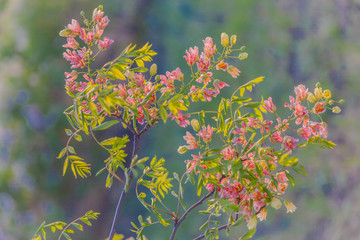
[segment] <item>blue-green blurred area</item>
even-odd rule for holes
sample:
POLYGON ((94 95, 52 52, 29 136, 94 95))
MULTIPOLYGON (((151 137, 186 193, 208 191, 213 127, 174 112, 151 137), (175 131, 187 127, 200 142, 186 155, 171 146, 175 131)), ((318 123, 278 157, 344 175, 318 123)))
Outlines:
MULTIPOLYGON (((359 147, 360 141, 359 81, 360 67, 360 1, 328 0, 300 0, 296 1, 280 0, 267 1, 245 0, 171 0, 106 0, 102 1, 80 0, 51 1, 47 0, 0 0, 0 193, 0 240, 30 239, 42 220, 49 222, 60 220, 69 222, 91 209, 101 213, 99 220, 83 233, 76 234, 73 239, 106 239, 122 185, 115 183, 111 189, 105 189, 105 176, 92 176, 85 180, 75 180, 71 174, 61 177, 62 161, 55 158, 67 141, 63 128, 70 128, 62 112, 71 102, 64 90, 64 72, 69 70, 69 65, 62 57, 62 46, 65 42, 57 33, 74 18, 80 19, 79 11, 84 10, 89 17, 93 9, 101 3, 111 21, 105 34, 116 41, 106 53, 99 56, 99 63, 114 58, 130 41, 142 45, 149 41, 159 54, 155 59, 161 73, 179 66, 185 73, 189 73, 183 58, 184 50, 195 45, 200 46, 205 36, 212 36, 219 46, 221 32, 238 35, 239 45, 246 45, 249 58, 238 65, 242 72, 238 80, 223 79, 235 86, 258 76, 265 76, 265 80, 252 94, 259 96, 272 96, 279 109, 292 93, 294 86, 301 83, 313 88, 316 82, 321 82, 323 88, 329 88, 337 99, 344 98, 346 102, 340 115, 326 114, 323 118, 329 122, 329 139, 339 145, 332 151, 314 148, 297 152, 302 163, 309 171, 309 176, 296 175, 296 187, 289 188, 285 197, 294 202, 298 208, 294 214, 286 214, 284 208, 279 211, 269 210, 267 222, 259 224, 255 239, 329 240, 348 239, 360 239, 360 173, 359 147)), ((184 130, 170 122, 168 126, 151 129, 141 141, 141 155, 165 157, 169 168, 173 170, 185 170, 184 158, 175 151, 183 143, 184 130)), ((116 231, 131 236, 129 221, 136 221, 139 214, 147 214, 144 208, 131 196, 131 190, 116 231)), ((84 136, 84 142, 76 146, 78 153, 92 164, 94 173, 100 168, 106 156, 90 138, 84 136)), ((202 217, 194 211, 180 229, 177 239, 191 239, 199 235, 197 231, 202 217)), ((164 230, 159 226, 145 231, 149 239, 168 239, 171 227, 164 230)), ((189 185, 185 193, 186 203, 190 205, 198 199, 189 185)), ((241 227, 231 231, 230 240, 238 237, 246 230, 241 227)), ((117 135, 124 135, 123 131, 118 129, 117 135)), ((49 232, 48 239, 56 239, 49 232)), ((234 89, 227 89, 228 94, 234 89)))

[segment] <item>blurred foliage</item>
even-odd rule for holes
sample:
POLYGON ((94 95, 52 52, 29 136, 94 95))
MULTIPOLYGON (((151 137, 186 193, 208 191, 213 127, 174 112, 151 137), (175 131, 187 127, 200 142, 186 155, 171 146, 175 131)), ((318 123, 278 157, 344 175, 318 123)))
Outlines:
MULTIPOLYGON (((155 59, 161 72, 186 64, 183 58, 184 50, 191 46, 197 45, 207 36, 218 37, 222 31, 241 36, 237 41, 246 45, 249 58, 243 63, 241 79, 248 80, 263 74, 266 78, 255 94, 273 97, 275 103, 285 99, 295 84, 304 83, 311 85, 318 81, 332 90, 334 96, 344 97, 347 103, 342 114, 332 118, 329 126, 330 138, 339 146, 330 152, 315 150, 298 153, 310 173, 308 177, 298 176, 296 186, 287 198, 292 199, 299 209, 293 214, 268 212, 270 220, 259 226, 255 239, 357 239, 359 235, 360 211, 358 203, 360 199, 359 174, 360 166, 359 162, 360 126, 359 92, 360 30, 357 25, 360 19, 360 1, 324 0, 275 1, 189 0, 162 1, 158 0, 114 0, 101 2, 111 21, 108 29, 110 37, 117 41, 109 52, 117 53, 130 42, 143 44, 149 40, 159 54, 155 59)), ((29 239, 42 221, 65 220, 72 219, 91 209, 102 214, 91 230, 76 239, 103 239, 107 235, 120 189, 115 185, 110 191, 103 189, 104 178, 100 176, 83 181, 74 179, 69 175, 61 178, 61 163, 55 159, 65 140, 63 129, 68 126, 62 113, 69 100, 64 93, 63 72, 70 68, 62 57, 62 40, 57 34, 72 18, 79 17, 80 9, 89 13, 100 3, 88 0, 67 0, 57 1, 35 0, 0 0, 0 112, 0 240, 29 239)), ((183 161, 175 151, 182 140, 182 130, 170 124, 164 128, 151 130, 141 144, 142 151, 175 160, 173 168, 183 167, 183 161)), ((82 153, 94 162, 103 159, 101 150, 93 147, 93 142, 83 144, 82 153)), ((122 215, 135 219, 141 206, 129 198, 127 207, 122 215)), ((191 232, 197 229, 196 223, 187 221, 181 229, 184 240, 194 236, 191 232)), ((167 230, 145 233, 152 239, 167 239, 167 230)), ((129 226, 119 220, 118 232, 129 234, 129 226)), ((240 230, 232 233, 232 238, 242 234, 240 230)), ((114 56, 100 56, 105 60, 114 56)), ((197 215, 192 213, 191 219, 196 219, 197 215)))

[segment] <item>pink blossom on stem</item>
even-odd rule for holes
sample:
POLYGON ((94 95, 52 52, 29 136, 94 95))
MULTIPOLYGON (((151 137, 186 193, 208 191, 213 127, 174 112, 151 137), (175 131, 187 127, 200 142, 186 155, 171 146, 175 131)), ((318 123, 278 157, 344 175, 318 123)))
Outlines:
POLYGON ((225 160, 233 160, 235 155, 235 150, 230 146, 227 147, 220 152, 225 160))
POLYGON ((80 25, 77 20, 72 19, 72 23, 67 25, 67 28, 71 31, 73 36, 79 35, 80 33, 80 25))
POLYGON ((228 87, 229 85, 228 84, 224 82, 219 80, 215 80, 213 83, 214 86, 218 93, 219 93, 221 89, 227 86, 228 87))
POLYGON ((194 48, 189 48, 189 50, 186 50, 186 55, 184 57, 188 65, 190 66, 195 65, 193 64, 199 60, 199 56, 198 47, 195 46, 194 48))
POLYGON ((187 118, 191 117, 189 116, 191 115, 183 115, 182 111, 180 110, 178 110, 178 116, 173 115, 172 118, 172 120, 176 119, 175 120, 178 124, 181 127, 185 127, 189 125, 190 123, 190 122, 187 118))
POLYGON ((205 72, 209 69, 210 61, 206 60, 203 58, 202 57, 198 63, 197 61, 197 66, 200 72, 205 72))
POLYGON ((307 127, 303 128, 299 128, 297 131, 297 133, 301 136, 306 139, 309 139, 311 137, 312 133, 311 128, 307 127))
POLYGON ((80 31, 80 40, 81 38, 84 42, 89 43, 93 40, 94 36, 94 32, 92 31, 91 31, 87 33, 86 34, 86 30, 82 28, 80 31))
POLYGON ((209 58, 215 53, 216 49, 216 45, 213 44, 213 41, 211 37, 207 37, 205 38, 207 39, 203 40, 204 46, 204 54, 205 54, 207 58, 209 58))
POLYGON ((176 79, 180 81, 183 81, 184 77, 184 75, 181 71, 179 67, 177 68, 170 73, 176 78, 174 79, 176 79))
POLYGON ((325 112, 325 103, 323 102, 317 102, 314 107, 313 109, 314 113, 319 114, 321 114, 325 112))
POLYGON ((272 99, 270 96, 267 100, 264 100, 264 102, 265 106, 263 106, 268 112, 275 113, 276 111, 276 106, 273 104, 272 99))
POLYGON ((205 143, 210 143, 211 141, 211 140, 213 133, 213 129, 209 124, 206 128, 204 125, 197 135, 200 136, 205 143))
POLYGON ((198 144, 195 138, 191 133, 187 131, 186 134, 187 135, 183 137, 186 141, 188 145, 185 147, 189 150, 193 150, 197 148, 198 146, 198 144))
POLYGON ((240 70, 235 67, 230 65, 231 66, 228 66, 227 70, 230 75, 234 78, 237 78, 239 76, 240 72, 240 70))
POLYGON ((104 37, 104 40, 99 40, 99 46, 98 44, 99 49, 103 51, 109 47, 109 46, 115 41, 107 37, 104 37))
POLYGON ((77 49, 79 47, 79 43, 76 41, 72 35, 69 35, 67 38, 67 44, 62 45, 62 47, 67 48, 77 49))
POLYGON ((296 95, 298 101, 302 101, 306 99, 307 97, 308 88, 307 88, 303 85, 301 84, 297 86, 294 89, 294 91, 296 95))
POLYGON ((271 136, 270 139, 270 141, 273 143, 279 143, 283 142, 283 137, 281 136, 281 132, 279 131, 274 132, 271 136))
POLYGON ((325 137, 323 138, 327 138, 328 134, 328 129, 326 124, 324 123, 313 122, 309 122, 309 127, 310 127, 312 132, 314 136, 320 136, 318 135, 325 137))
POLYGON ((109 20, 107 16, 104 17, 100 20, 98 24, 99 28, 104 29, 106 28, 110 20, 109 20))
POLYGON ((300 141, 299 140, 291 137, 286 137, 284 141, 285 150, 291 153, 293 149, 297 148, 296 147, 295 141, 296 142, 300 141))
POLYGON ((222 60, 216 65, 216 70, 221 70, 226 71, 227 70, 228 64, 226 63, 222 60))

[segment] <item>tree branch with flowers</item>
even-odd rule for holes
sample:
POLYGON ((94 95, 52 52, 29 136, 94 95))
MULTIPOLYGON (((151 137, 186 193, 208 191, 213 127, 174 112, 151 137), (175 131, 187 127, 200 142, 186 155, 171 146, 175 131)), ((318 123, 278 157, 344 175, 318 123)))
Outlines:
MULTIPOLYGON (((108 16, 104 16, 103 7, 99 6, 94 11, 90 20, 82 12, 83 26, 75 19, 59 33, 66 38, 64 58, 71 63, 72 72, 65 72, 65 90, 74 102, 64 112, 72 128, 65 131, 69 139, 57 158, 64 159, 63 176, 70 170, 75 177, 87 178, 92 173, 91 164, 77 154, 71 143, 75 140, 81 142, 84 135, 91 136, 100 147, 108 152, 108 158, 104 160, 104 167, 95 174, 107 174, 105 186, 110 188, 115 180, 123 185, 108 238, 114 240, 116 226, 132 182, 136 181, 134 188, 138 200, 149 212, 148 217, 138 216, 139 223, 130 223, 137 239, 145 239, 143 230, 155 224, 173 228, 169 240, 173 240, 189 213, 202 206, 206 207, 199 212, 207 218, 199 228, 198 239, 217 239, 220 230, 225 230, 228 235, 231 229, 244 222, 249 230, 239 239, 249 239, 255 234, 257 222, 266 220, 268 207, 278 209, 284 204, 288 212, 295 212, 296 206, 282 197, 289 184, 295 185, 294 173, 306 175, 306 171, 294 153, 295 149, 303 148, 312 143, 331 149, 335 144, 327 139, 328 129, 321 116, 327 109, 339 114, 340 109, 335 103, 342 104, 343 100, 333 101, 330 90, 322 90, 319 83, 312 92, 304 84, 294 87, 294 94, 284 106, 288 111, 287 115, 280 115, 271 97, 254 100, 251 94, 254 87, 264 80, 262 76, 239 85, 230 97, 220 99, 217 108, 209 111, 189 112, 190 105, 195 102, 209 102, 216 98, 223 88, 235 84, 226 79, 218 80, 218 72, 227 72, 230 79, 237 79, 241 70, 229 64, 229 59, 244 60, 248 57, 244 47, 237 47, 236 35, 221 34, 220 49, 215 45, 211 37, 204 38, 202 48, 195 46, 187 49, 184 58, 190 68, 188 76, 179 68, 162 74, 157 74, 157 67, 152 58, 156 53, 148 43, 139 48, 130 44, 113 60, 96 69, 92 65, 99 53, 104 51, 115 41, 102 35, 109 22, 108 16), (178 147, 179 154, 192 151, 191 158, 184 161, 184 172, 171 172, 165 167, 166 159, 153 156, 138 158, 138 144, 145 132, 159 124, 165 124, 170 120, 174 121, 181 127, 187 129, 184 136, 186 144, 178 147), (192 184, 196 189, 198 200, 188 207, 185 203, 184 184, 192 184), (127 135, 101 139, 96 132, 123 127, 129 131, 127 135), (175 208, 166 205, 164 200, 169 198, 177 203, 175 208), (125 148, 132 140, 132 151, 128 153, 125 148)), ((63 230, 66 223, 49 225, 44 222, 35 234, 33 239, 46 239, 46 229, 63 230)), ((61 233, 68 239, 74 231, 68 228, 61 233)), ((82 231, 82 225, 76 222, 69 224, 82 231)), ((89 216, 85 215, 80 220, 89 225, 89 216)), ((93 220, 99 213, 91 212, 93 220)))

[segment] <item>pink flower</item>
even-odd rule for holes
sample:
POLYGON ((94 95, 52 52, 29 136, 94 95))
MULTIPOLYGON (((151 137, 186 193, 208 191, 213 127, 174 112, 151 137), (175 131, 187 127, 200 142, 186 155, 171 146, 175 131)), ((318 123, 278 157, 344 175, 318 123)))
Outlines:
POLYGON ((79 47, 79 43, 76 41, 72 35, 69 35, 67 38, 67 44, 65 44, 61 47, 68 48, 77 49, 79 47))
POLYGON ((125 85, 123 84, 118 84, 118 88, 114 88, 114 91, 117 92, 118 92, 118 96, 120 96, 122 98, 126 98, 127 96, 127 90, 125 85))
POLYGON ((325 138, 327 138, 328 134, 328 129, 326 124, 324 123, 313 122, 309 122, 309 127, 310 127, 312 132, 314 136, 318 136, 320 135, 324 137, 325 138))
POLYGON ((216 65, 216 70, 221 70, 226 71, 227 70, 228 64, 226 63, 222 60, 216 65))
POLYGON ((276 178, 277 180, 282 182, 284 183, 288 182, 288 179, 285 172, 284 171, 276 174, 276 178))
POLYGON ((270 141, 273 143, 279 143, 283 142, 283 137, 281 136, 281 132, 279 131, 274 132, 271 136, 270 139, 270 141))
POLYGON ((323 102, 317 102, 314 107, 313 109, 314 113, 319 114, 321 114, 325 112, 325 103, 323 102))
POLYGON ((109 20, 107 16, 104 17, 100 20, 98 24, 99 28, 104 29, 106 28, 110 20, 109 20))
POLYGON ((186 51, 186 55, 184 57, 188 65, 190 66, 195 65, 193 64, 199 60, 198 46, 197 48, 196 46, 193 48, 189 48, 189 52, 187 49, 186 51))
POLYGON ((217 91, 219 92, 219 90, 220 90, 226 86, 230 86, 228 84, 222 81, 217 80, 216 79, 213 83, 214 86, 217 91))
POLYGON ((228 66, 227 70, 230 75, 234 78, 237 78, 239 76, 240 72, 240 70, 235 67, 230 65, 231 66, 228 66))
POLYGON ((306 139, 309 139, 310 138, 312 133, 311 128, 307 127, 303 128, 299 128, 297 131, 297 133, 301 136, 306 139))
POLYGON ((95 27, 95 34, 94 32, 95 39, 100 39, 104 31, 104 30, 99 28, 97 24, 95 27))
POLYGON ((97 23, 100 22, 101 22, 101 21, 103 17, 104 12, 99 9, 95 9, 97 10, 94 10, 93 15, 93 21, 97 23))
POLYGON ((178 116, 173 115, 172 118, 172 120, 176 119, 175 120, 178 124, 180 127, 184 127, 184 128, 190 124, 190 122, 187 118, 191 117, 189 116, 191 115, 183 115, 182 111, 180 110, 178 110, 178 116))
POLYGON ((179 67, 177 68, 170 73, 176 78, 174 79, 176 79, 180 81, 183 81, 184 77, 184 75, 181 71, 179 67))
POLYGON ((199 83, 204 83, 206 86, 210 81, 211 83, 211 78, 213 75, 213 73, 211 72, 205 72, 207 73, 202 73, 198 79, 197 77, 196 81, 199 83))
POLYGON ((63 57, 72 64, 71 68, 81 68, 85 66, 85 60, 84 55, 85 57, 86 48, 81 49, 83 50, 77 50, 77 52, 75 51, 71 51, 68 49, 65 50, 67 51, 63 53, 63 57))
POLYGON ((304 85, 301 84, 297 86, 294 89, 294 91, 296 95, 298 101, 302 101, 306 99, 307 98, 307 94, 308 90, 304 85))
POLYGON ((264 100, 264 102, 265 106, 263 106, 268 112, 275 113, 276 111, 276 106, 273 104, 271 96, 270 98, 269 96, 268 100, 264 100))
POLYGON ((205 143, 210 143, 211 141, 211 140, 213 133, 213 129, 209 124, 206 128, 204 125, 197 135, 200 136, 205 143))
POLYGON ((224 159, 227 160, 233 160, 235 155, 235 150, 230 146, 227 147, 221 151, 221 153, 224 159))
POLYGON ((186 141, 188 145, 188 146, 185 147, 189 150, 193 150, 197 148, 198 146, 198 144, 195 138, 191 133, 187 131, 186 134, 187 135, 183 137, 186 141))
POLYGON ((285 150, 290 152, 291 153, 293 148, 294 150, 296 147, 296 146, 295 142, 299 142, 297 141, 299 140, 291 137, 286 137, 284 141, 285 149, 285 150))
POLYGON ((192 172, 197 165, 198 165, 200 160, 201 160, 202 156, 200 154, 199 156, 191 154, 191 157, 194 159, 185 161, 187 169, 187 172, 192 172))
POLYGON ((212 90, 213 89, 204 88, 203 93, 205 103, 206 101, 210 102, 212 99, 212 97, 216 97, 217 95, 216 91, 212 90))
POLYGON ((81 29, 79 24, 77 20, 72 19, 72 23, 67 25, 67 28, 73 33, 71 34, 75 36, 80 34, 80 29, 81 29))
POLYGON ((98 43, 98 47, 100 50, 104 50, 108 48, 114 41, 114 40, 107 38, 109 37, 104 37, 104 40, 99 40, 98 43))
POLYGON ((89 43, 93 40, 94 36, 94 32, 92 31, 91 31, 87 33, 86 34, 86 30, 82 28, 80 31, 80 40, 81 38, 84 42, 89 43))
POLYGON ((200 72, 204 72, 208 70, 209 69, 210 61, 207 61, 203 58, 202 57, 198 63, 197 61, 197 66, 200 72))
POLYGON ((216 50, 216 46, 213 43, 213 41, 211 37, 207 37, 205 38, 207 39, 203 40, 204 46, 204 53, 207 57, 208 58, 209 58, 214 54, 216 50))

